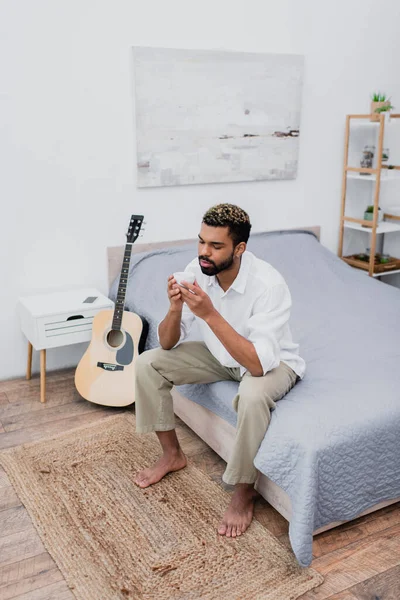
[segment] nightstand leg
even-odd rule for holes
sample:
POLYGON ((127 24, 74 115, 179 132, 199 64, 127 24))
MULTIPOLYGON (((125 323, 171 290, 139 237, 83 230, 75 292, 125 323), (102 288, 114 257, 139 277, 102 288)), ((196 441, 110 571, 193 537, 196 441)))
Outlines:
POLYGON ((26 378, 27 380, 31 379, 31 375, 32 359, 32 355, 33 347, 31 343, 29 341, 28 343, 28 354, 27 365, 26 378))
POLYGON ((45 401, 46 382, 45 378, 46 364, 46 350, 44 349, 40 351, 40 399, 43 404, 46 400, 45 401))

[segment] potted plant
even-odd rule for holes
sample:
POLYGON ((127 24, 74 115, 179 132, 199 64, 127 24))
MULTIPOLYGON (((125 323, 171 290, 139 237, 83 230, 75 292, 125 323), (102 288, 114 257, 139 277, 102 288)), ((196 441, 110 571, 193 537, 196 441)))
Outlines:
POLYGON ((371 121, 379 121, 379 117, 380 113, 386 113, 390 116, 390 111, 393 107, 390 101, 390 98, 387 98, 386 94, 382 94, 380 92, 372 94, 371 99, 372 100, 371 105, 371 121))
MULTIPOLYGON (((374 207, 373 205, 369 205, 365 211, 364 214, 364 220, 371 221, 373 221, 374 213, 374 207)), ((378 223, 382 221, 383 219, 383 213, 380 207, 378 207, 378 223)))
POLYGON ((390 121, 391 109, 395 108, 394 107, 391 103, 389 105, 385 105, 377 108, 375 111, 376 114, 379 114, 384 113, 386 123, 389 123, 390 121))

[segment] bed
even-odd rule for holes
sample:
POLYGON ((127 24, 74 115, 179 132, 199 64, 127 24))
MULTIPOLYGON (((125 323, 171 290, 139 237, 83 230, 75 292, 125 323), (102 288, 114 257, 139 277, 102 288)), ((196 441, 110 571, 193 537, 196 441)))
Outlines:
MULTIPOLYGON (((287 280, 292 296, 291 330, 307 364, 306 376, 278 404, 271 417, 271 423, 253 463, 260 472, 257 488, 266 500, 289 521, 289 538, 298 562, 303 566, 311 565, 313 535, 400 500, 400 290, 375 280, 349 266, 320 244, 318 227, 252 234, 247 249, 277 268, 287 280)), ((182 240, 133 246, 125 309, 138 313, 149 326, 145 349, 157 347, 156 327, 167 311, 166 279, 173 271, 182 270, 197 254, 196 240, 182 240)), ((219 382, 206 385, 179 386, 173 390, 175 413, 226 461, 234 439, 236 416, 231 403, 239 384, 232 382, 219 382)), ((109 297, 115 302, 124 247, 110 247, 108 251, 109 297)), ((194 326, 188 339, 200 339, 194 326)))

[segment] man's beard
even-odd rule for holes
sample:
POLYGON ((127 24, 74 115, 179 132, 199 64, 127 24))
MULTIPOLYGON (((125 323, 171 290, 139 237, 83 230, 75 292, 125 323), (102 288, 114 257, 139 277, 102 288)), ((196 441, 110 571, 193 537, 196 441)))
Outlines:
POLYGON ((213 276, 231 267, 234 261, 234 253, 232 253, 230 257, 218 265, 215 263, 205 258, 206 257, 199 256, 199 264, 201 260, 209 262, 210 264, 209 266, 205 267, 201 265, 200 266, 202 273, 209 276, 213 276))

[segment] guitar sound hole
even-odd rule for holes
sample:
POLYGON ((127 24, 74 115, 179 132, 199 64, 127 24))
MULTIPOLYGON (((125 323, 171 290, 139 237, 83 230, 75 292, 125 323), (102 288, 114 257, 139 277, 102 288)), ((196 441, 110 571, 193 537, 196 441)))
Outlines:
POLYGON ((121 345, 124 337, 122 332, 119 330, 112 330, 108 333, 107 337, 107 341, 110 346, 114 348, 115 348, 121 345))

